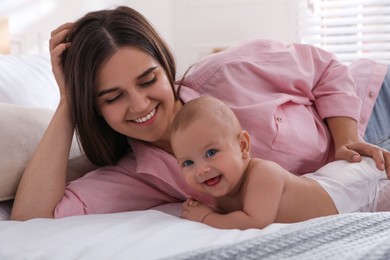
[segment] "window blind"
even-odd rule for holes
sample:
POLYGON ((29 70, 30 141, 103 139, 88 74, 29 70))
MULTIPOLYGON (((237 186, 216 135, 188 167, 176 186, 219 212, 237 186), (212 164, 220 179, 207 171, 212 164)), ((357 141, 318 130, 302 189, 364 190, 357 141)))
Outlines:
POLYGON ((360 58, 366 58, 390 64, 390 0, 300 0, 300 35, 302 43, 311 44, 332 52, 336 54, 338 58, 347 63, 360 58))

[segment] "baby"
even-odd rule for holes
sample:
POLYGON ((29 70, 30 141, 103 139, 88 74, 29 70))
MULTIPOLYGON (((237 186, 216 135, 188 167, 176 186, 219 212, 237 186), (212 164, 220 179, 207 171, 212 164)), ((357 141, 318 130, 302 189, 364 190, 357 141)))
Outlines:
POLYGON ((377 211, 390 210, 390 182, 384 172, 377 169, 373 160, 365 157, 358 163, 351 163, 344 161, 337 161, 329 163, 317 171, 300 177, 289 172, 274 162, 257 158, 250 158, 250 135, 241 128, 240 124, 233 111, 224 103, 214 98, 208 97, 200 97, 185 104, 175 117, 171 131, 171 145, 186 182, 196 190, 207 193, 215 197, 215 208, 190 198, 183 204, 182 217, 187 219, 204 223, 217 228, 226 229, 235 228, 239 229, 262 228, 272 223, 290 223, 302 221, 312 218, 329 215, 361 211, 377 211))

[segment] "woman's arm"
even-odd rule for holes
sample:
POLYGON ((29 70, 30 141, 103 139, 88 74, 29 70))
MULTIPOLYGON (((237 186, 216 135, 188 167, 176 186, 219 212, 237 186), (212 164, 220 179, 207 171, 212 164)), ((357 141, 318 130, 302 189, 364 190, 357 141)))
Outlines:
POLYGON ((52 218, 54 215, 54 210, 57 204, 63 196, 66 182, 66 175, 68 159, 74 131, 74 126, 70 118, 69 105, 62 71, 61 56, 64 50, 68 48, 70 44, 63 42, 73 24, 69 23, 61 26, 52 32, 52 36, 50 40, 50 45, 52 69, 60 91, 60 101, 56 111, 43 137, 28 164, 21 179, 16 195, 11 215, 11 219, 16 220, 23 220, 40 217, 47 217, 52 218))
POLYGON ((54 214, 54 208, 63 196, 66 182, 66 175, 67 165, 74 129, 69 117, 68 103, 61 101, 43 137, 28 164, 20 181, 13 206, 11 215, 11 219, 16 220, 25 220, 40 217, 53 218, 54 214))
POLYGON ((350 162, 359 162, 362 156, 368 156, 373 158, 379 170, 386 170, 390 179, 390 153, 377 146, 364 142, 363 139, 359 138, 357 121, 360 115, 360 110, 355 108, 359 107, 361 101, 356 94, 355 82, 354 81, 348 67, 341 63, 337 58, 323 50, 311 47, 311 52, 313 60, 314 76, 313 78, 318 80, 311 91, 314 97, 314 104, 321 118, 326 119, 330 131, 335 145, 335 159, 344 159, 350 162))
POLYGON ((390 153, 381 149, 377 146, 365 142, 361 139, 359 139, 357 127, 357 124, 355 120, 347 117, 331 117, 326 119, 329 128, 333 138, 335 147, 335 159, 338 160, 342 159, 346 160, 350 162, 357 162, 361 161, 361 156, 368 156, 373 158, 376 163, 377 168, 380 170, 386 170, 387 174, 390 179, 390 153))

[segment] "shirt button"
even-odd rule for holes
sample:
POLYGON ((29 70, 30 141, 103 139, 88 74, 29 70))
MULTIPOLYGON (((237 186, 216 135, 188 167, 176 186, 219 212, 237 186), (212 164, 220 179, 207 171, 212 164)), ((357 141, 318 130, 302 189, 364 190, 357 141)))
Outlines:
POLYGON ((368 96, 370 97, 374 97, 374 92, 373 91, 369 91, 368 96))
POLYGON ((361 118, 360 121, 361 124, 364 124, 365 123, 365 119, 363 118, 361 118))
POLYGON ((281 123, 283 120, 282 118, 278 117, 277 116, 276 120, 281 123))

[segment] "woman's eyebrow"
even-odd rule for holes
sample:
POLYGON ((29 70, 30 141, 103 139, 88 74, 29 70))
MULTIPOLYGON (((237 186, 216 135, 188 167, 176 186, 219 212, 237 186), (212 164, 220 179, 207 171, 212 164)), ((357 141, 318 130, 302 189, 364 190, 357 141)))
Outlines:
POLYGON ((120 87, 113 87, 115 88, 106 89, 98 92, 97 97, 100 97, 109 93, 117 91, 119 88, 120 87))
POLYGON ((149 74, 156 69, 157 69, 157 66, 153 66, 155 67, 152 67, 146 70, 138 76, 137 77, 138 80, 141 79, 149 74))
MULTIPOLYGON (((100 97, 104 95, 118 90, 120 88, 118 87, 114 87, 112 88, 106 89, 98 92, 97 97, 100 97)), ((137 78, 137 80, 141 79, 149 74, 156 69, 157 69, 157 66, 156 66, 149 68, 135 78, 137 78)))

